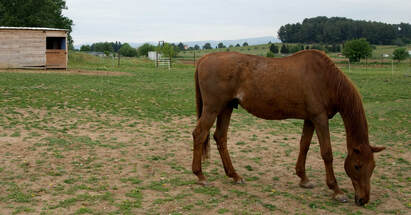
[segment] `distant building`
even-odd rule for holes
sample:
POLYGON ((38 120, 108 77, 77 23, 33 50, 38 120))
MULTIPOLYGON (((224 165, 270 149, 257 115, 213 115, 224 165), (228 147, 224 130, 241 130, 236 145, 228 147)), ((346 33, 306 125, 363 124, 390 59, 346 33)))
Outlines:
POLYGON ((45 28, 17 27, 0 27, 0 68, 67 68, 68 57, 67 40, 67 30, 63 29, 45 28))
POLYGON ((159 60, 161 58, 161 54, 160 54, 155 51, 149 51, 148 54, 148 58, 151 60, 155 61, 157 60, 157 56, 159 60))
MULTIPOLYGON (((87 52, 88 54, 99 57, 103 57, 108 56, 103 52, 87 52)), ((110 56, 112 55, 111 53, 110 56)))

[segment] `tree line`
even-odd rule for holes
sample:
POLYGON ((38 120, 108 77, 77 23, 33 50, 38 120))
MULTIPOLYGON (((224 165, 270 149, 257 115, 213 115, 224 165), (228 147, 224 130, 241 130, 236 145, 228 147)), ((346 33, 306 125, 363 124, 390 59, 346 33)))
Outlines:
POLYGON ((70 34, 72 30, 73 21, 67 17, 62 14, 62 11, 67 9, 65 0, 37 0, 33 1, 21 0, 0 0, 0 26, 21 27, 43 27, 54 28, 67 29, 69 34, 68 35, 69 49, 73 49, 73 42, 72 38, 70 34))
POLYGON ((389 24, 380 22, 356 20, 340 17, 332 17, 330 18, 322 16, 304 19, 302 23, 288 24, 280 27, 278 34, 279 39, 284 43, 319 43, 334 44, 342 43, 345 41, 354 39, 365 38, 372 44, 379 45, 402 45, 411 43, 411 26, 409 23, 389 24))
POLYGON ((127 43, 122 44, 121 42, 97 42, 99 43, 94 43, 91 45, 83 45, 80 47, 80 51, 89 52, 102 52, 108 55, 111 53, 118 53, 122 55, 123 56, 131 57, 135 57, 138 55, 136 49, 132 47, 127 43))

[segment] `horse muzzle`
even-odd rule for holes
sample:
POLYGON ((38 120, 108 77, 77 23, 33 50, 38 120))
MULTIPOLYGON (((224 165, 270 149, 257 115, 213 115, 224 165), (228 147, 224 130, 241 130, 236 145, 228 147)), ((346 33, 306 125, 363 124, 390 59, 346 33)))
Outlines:
POLYGON ((356 205, 361 206, 366 205, 364 204, 368 203, 369 199, 367 198, 359 198, 356 194, 355 199, 355 201, 356 205))

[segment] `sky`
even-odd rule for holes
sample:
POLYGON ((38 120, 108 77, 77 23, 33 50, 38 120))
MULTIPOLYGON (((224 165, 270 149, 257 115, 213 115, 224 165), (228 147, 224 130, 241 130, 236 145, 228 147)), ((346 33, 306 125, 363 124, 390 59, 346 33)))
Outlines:
POLYGON ((74 23, 72 35, 76 45, 108 41, 134 42, 138 43, 153 41, 182 42, 208 40, 227 40, 267 36, 277 37, 277 31, 283 25, 290 23, 302 22, 305 18, 310 18, 318 16, 338 17, 345 17, 360 20, 375 21, 396 24, 403 22, 411 23, 411 0, 309 0, 305 1, 287 0, 276 1, 272 0, 66 0, 68 10, 64 10, 64 15, 72 19, 74 23))

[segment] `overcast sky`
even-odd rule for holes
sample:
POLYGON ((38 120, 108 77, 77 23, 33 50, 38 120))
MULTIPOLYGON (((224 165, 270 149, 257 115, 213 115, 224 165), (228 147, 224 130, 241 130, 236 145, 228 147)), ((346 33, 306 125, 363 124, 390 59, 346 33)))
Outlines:
POLYGON ((304 18, 309 18, 319 16, 337 16, 355 19, 377 21, 395 24, 402 22, 411 23, 411 0, 309 0, 305 1, 287 0, 276 1, 272 0, 66 0, 68 9, 63 13, 74 21, 73 31, 72 35, 76 45, 87 43, 108 41, 137 42, 156 41, 163 40, 171 42, 209 40, 226 40, 265 36, 277 36, 277 32, 280 26, 290 23, 302 22, 304 18))

